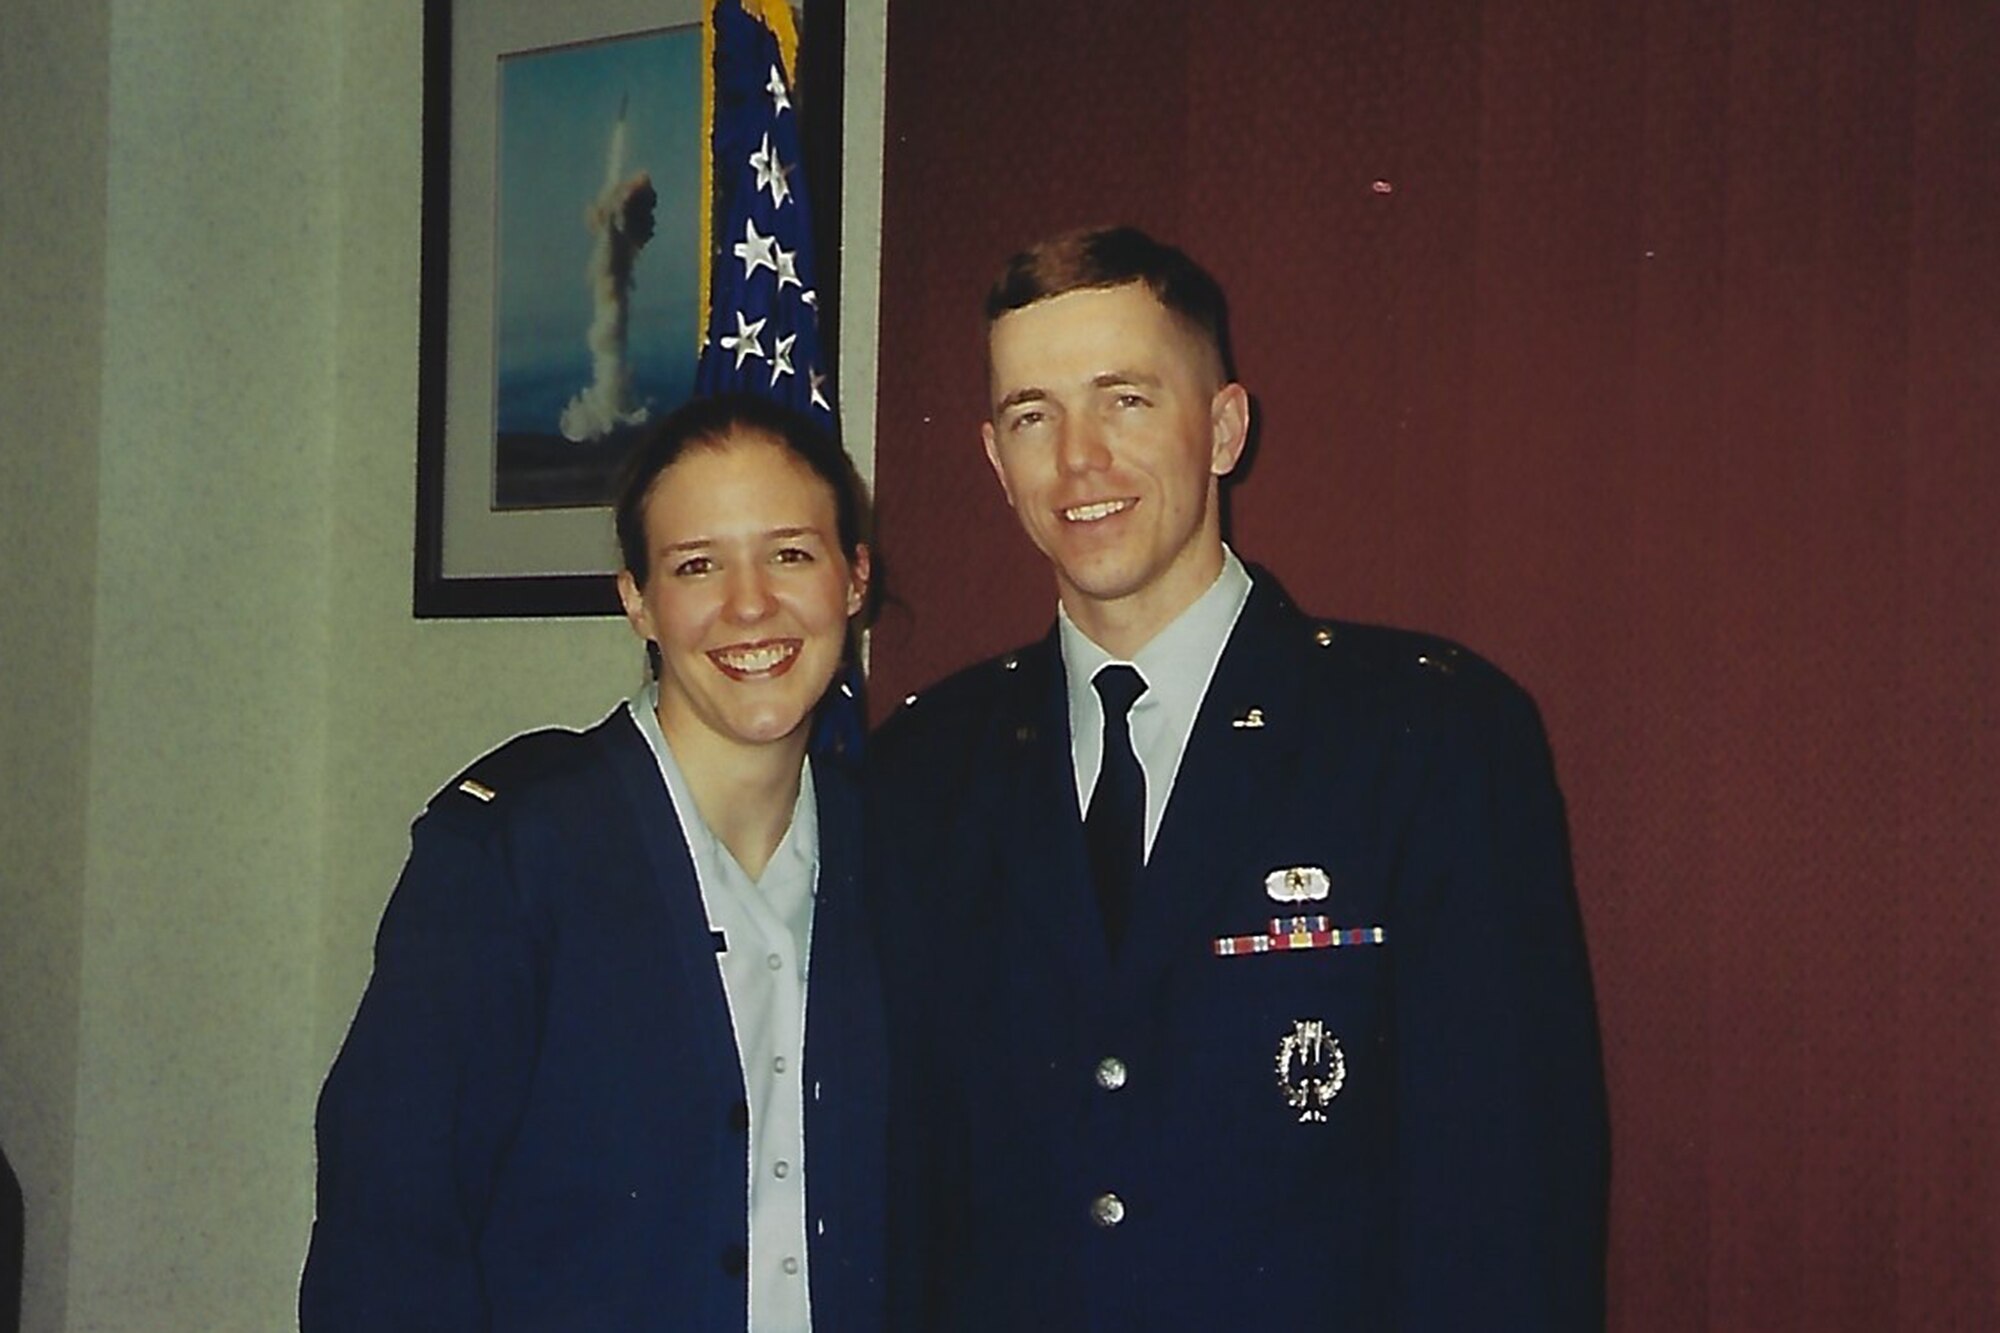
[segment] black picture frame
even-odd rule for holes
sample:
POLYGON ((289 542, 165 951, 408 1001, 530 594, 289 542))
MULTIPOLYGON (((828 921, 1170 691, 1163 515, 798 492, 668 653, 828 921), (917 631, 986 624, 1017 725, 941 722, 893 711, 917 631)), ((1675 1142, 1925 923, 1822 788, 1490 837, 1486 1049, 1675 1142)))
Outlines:
MULTIPOLYGON (((449 564, 447 476, 476 464, 465 456, 466 428, 452 420, 449 405, 463 385, 454 382, 454 275, 469 264, 460 243, 468 230, 484 225, 490 241, 494 197, 454 198, 454 162, 467 153, 496 152, 492 123, 469 128, 452 112, 468 62, 497 60, 496 49, 467 50, 467 17, 485 19, 493 8, 530 0, 424 0, 424 34, 418 380, 413 614, 417 619, 609 616, 621 615, 612 567, 615 549, 608 506, 561 510, 562 519, 510 514, 506 522, 531 529, 544 522, 562 522, 566 534, 594 521, 599 538, 590 548, 605 568, 550 573, 536 568, 459 570, 449 564)), ((826 257, 819 282, 823 348, 831 366, 837 357, 839 221, 844 0, 808 0, 801 9, 798 101, 807 177, 820 206, 812 224, 817 253, 826 257)), ((588 26, 594 11, 604 18, 603 38, 643 28, 699 22, 705 0, 569 0, 560 11, 588 26)), ((491 435, 491 421, 480 421, 471 429, 491 435)))

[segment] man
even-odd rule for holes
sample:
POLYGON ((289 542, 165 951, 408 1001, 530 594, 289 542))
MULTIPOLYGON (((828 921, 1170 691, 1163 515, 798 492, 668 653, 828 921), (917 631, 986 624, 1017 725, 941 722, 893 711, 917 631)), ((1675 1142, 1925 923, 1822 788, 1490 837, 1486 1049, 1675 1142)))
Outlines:
POLYGON ((1596 1027, 1559 798, 1534 704, 1489 663, 1437 638, 1308 618, 1222 543, 1218 485, 1240 459, 1249 427, 1249 396, 1230 378, 1220 289, 1181 252, 1126 228, 1061 235, 1010 260, 987 300, 992 413, 982 431, 988 460, 1023 528, 1056 574, 1058 624, 1039 644, 956 675, 890 720, 874 746, 871 848, 892 1012, 892 1297, 905 1327, 927 1329, 1566 1330, 1600 1327, 1605 1129, 1596 1027))

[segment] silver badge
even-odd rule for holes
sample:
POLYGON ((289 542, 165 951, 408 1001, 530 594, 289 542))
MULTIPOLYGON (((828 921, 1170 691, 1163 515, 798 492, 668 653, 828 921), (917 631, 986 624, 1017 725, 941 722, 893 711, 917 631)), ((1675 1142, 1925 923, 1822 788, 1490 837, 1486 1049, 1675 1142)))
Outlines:
POLYGON ((1347 1075, 1344 1052, 1337 1037, 1327 1032, 1321 1020, 1296 1020, 1292 1031, 1280 1040, 1275 1061, 1278 1085, 1290 1108, 1299 1111, 1298 1123, 1323 1123, 1327 1120, 1325 1109, 1340 1092, 1347 1075))
POLYGON ((1265 885, 1266 893, 1274 902, 1287 903, 1326 900, 1330 890, 1330 879, 1325 869, 1315 866, 1300 866, 1273 870, 1266 876, 1265 885))

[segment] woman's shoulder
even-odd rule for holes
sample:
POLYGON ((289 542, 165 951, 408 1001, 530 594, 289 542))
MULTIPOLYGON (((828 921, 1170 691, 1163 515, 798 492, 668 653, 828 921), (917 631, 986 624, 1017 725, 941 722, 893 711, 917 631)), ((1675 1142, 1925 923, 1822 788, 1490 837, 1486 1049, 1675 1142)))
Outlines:
POLYGON ((522 732, 479 757, 443 785, 427 803, 425 814, 485 818, 536 804, 605 772, 607 743, 618 744, 621 732, 632 732, 631 739, 640 740, 622 706, 586 731, 556 726, 522 732))

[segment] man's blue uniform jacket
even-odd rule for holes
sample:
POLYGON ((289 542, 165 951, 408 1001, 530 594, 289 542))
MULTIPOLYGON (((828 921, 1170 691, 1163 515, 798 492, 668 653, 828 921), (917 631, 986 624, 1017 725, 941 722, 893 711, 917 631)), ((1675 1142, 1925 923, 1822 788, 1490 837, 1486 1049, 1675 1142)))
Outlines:
POLYGON ((872 745, 870 847, 892 1042, 891 1294, 899 1328, 930 1330, 1330 1330, 1557 1333, 1601 1327, 1606 1125, 1592 993, 1571 878, 1563 813, 1538 715, 1528 697, 1485 661, 1436 638, 1303 618, 1262 572, 1210 684, 1115 958, 1101 933, 1081 830, 1057 637, 960 674, 892 718, 872 745))
MULTIPOLYGON (((589 732, 534 732, 487 756, 438 796, 414 827, 411 856, 380 927, 374 975, 320 1100, 318 1213, 300 1298, 303 1330, 550 1331, 747 1328, 747 1109, 725 992, 691 860, 653 753, 622 707, 589 732)), ((821 859, 810 956, 805 1081, 810 1298, 817 1333, 868 1333, 880 1327, 884 1079, 879 993, 859 900, 859 793, 839 765, 814 759, 821 859)))

